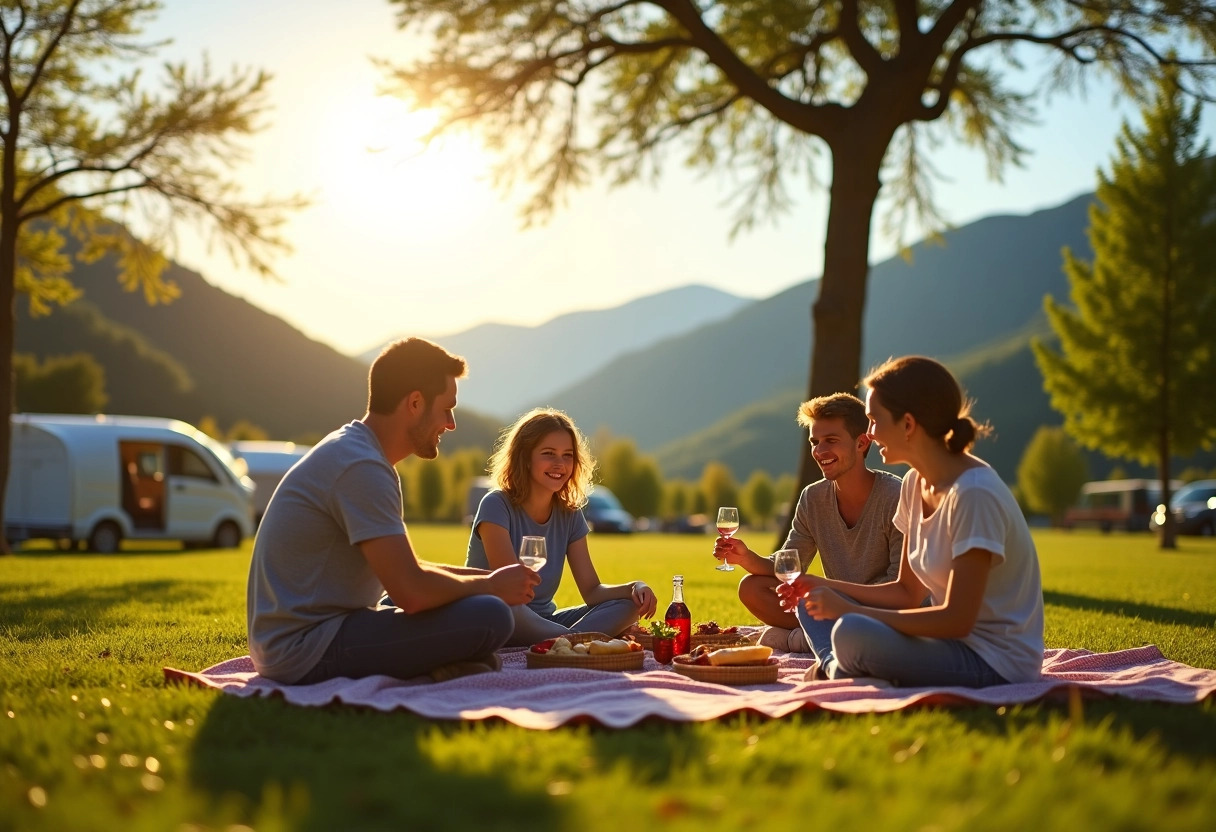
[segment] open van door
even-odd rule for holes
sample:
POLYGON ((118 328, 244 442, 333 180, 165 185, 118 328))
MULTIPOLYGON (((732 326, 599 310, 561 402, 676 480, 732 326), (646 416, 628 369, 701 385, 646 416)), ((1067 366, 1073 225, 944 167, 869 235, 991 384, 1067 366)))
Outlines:
POLYGON ((122 508, 131 519, 132 528, 137 531, 149 530, 164 531, 166 524, 165 447, 157 443, 120 441, 119 448, 122 508))

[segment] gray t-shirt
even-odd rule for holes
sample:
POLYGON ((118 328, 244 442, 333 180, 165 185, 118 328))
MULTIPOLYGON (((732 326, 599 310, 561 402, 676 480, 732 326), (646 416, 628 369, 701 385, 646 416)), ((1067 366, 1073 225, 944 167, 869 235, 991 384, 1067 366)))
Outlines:
POLYGON ((314 668, 349 613, 376 605, 384 589, 357 545, 361 542, 379 537, 404 534, 400 480, 370 428, 357 420, 328 435, 286 474, 270 501, 255 540, 247 590, 248 650, 259 674, 290 685, 314 668))
POLYGON ((487 569, 491 569, 480 534, 479 527, 482 522, 489 522, 507 529, 514 551, 518 553, 522 537, 526 535, 544 536, 546 543, 547 561, 540 571, 542 581, 535 589, 534 599, 527 605, 543 617, 551 616, 557 608, 553 599, 562 578, 568 548, 574 542, 588 536, 588 526, 582 513, 555 506, 548 521, 543 524, 536 523, 522 507, 513 504, 506 494, 498 490, 491 490, 482 499, 473 522, 466 559, 466 566, 487 569))
POLYGON ((825 576, 830 579, 862 584, 883 583, 897 579, 902 554, 903 534, 892 524, 900 499, 901 479, 879 470, 858 522, 851 528, 846 525, 839 511, 834 488, 830 481, 820 480, 804 488, 784 548, 793 548, 799 551, 804 573, 808 570, 817 552, 821 554, 825 576))

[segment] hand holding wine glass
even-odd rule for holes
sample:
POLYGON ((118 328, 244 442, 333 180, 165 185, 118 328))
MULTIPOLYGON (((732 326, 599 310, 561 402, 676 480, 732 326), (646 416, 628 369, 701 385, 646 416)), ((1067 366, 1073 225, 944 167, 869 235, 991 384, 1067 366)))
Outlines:
POLYGON ((799 553, 796 549, 781 549, 774 553, 773 562, 774 574, 776 578, 784 584, 790 584, 800 576, 802 571, 799 553))
POLYGON ((523 536, 521 540, 519 559, 520 563, 535 572, 539 572, 547 562, 546 542, 544 536, 523 536))
MULTIPOLYGON (((722 506, 718 509, 716 527, 720 537, 730 539, 739 529, 739 516, 737 507, 722 506)), ((724 562, 714 567, 718 570, 726 572, 734 571, 734 565, 724 562)))

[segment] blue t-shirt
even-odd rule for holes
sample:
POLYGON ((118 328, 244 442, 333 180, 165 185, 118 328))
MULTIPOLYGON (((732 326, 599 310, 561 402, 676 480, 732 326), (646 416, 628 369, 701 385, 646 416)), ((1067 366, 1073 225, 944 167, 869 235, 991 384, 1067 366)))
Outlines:
POLYGON ((315 666, 347 617, 353 611, 375 606, 384 589, 361 551, 360 542, 380 537, 405 535, 400 480, 371 429, 358 420, 328 435, 286 474, 271 499, 255 539, 247 589, 247 617, 249 650, 255 667, 262 676, 292 684, 315 666))
POLYGON ((574 542, 586 537, 589 527, 580 511, 571 511, 555 505, 548 521, 543 524, 536 523, 522 507, 514 505, 501 490, 491 490, 482 498, 473 522, 466 559, 466 566, 486 569, 490 567, 479 531, 479 524, 489 522, 507 529, 514 551, 518 553, 522 537, 528 535, 544 536, 546 543, 547 561, 540 571, 541 581, 529 606, 541 616, 551 616, 557 607, 553 600, 561 581, 568 548, 574 542))

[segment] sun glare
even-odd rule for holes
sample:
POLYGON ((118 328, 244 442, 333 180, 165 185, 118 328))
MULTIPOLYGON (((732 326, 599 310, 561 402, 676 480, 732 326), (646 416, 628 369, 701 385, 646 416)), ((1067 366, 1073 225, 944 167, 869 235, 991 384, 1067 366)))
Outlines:
POLYGON ((378 96, 355 102, 336 113, 323 147, 329 173, 324 179, 324 199, 347 214, 352 223, 364 225, 394 224, 413 218, 434 219, 476 199, 481 200, 488 191, 486 179, 488 160, 471 135, 447 135, 426 143, 425 136, 438 122, 438 114, 429 110, 411 110, 400 100, 378 96))

